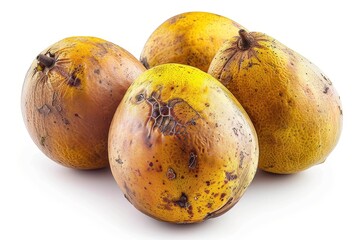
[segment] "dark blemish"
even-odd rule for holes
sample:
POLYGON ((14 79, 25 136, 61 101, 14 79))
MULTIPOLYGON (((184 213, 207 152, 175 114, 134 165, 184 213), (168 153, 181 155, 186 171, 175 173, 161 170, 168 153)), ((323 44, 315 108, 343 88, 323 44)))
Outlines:
POLYGON ((77 113, 75 113, 74 116, 80 118, 79 114, 77 113))
POLYGON ((149 182, 147 183, 150 185, 153 183, 149 182))
POLYGON ((234 133, 237 137, 238 135, 238 130, 235 128, 233 128, 234 133))
POLYGON ((210 181, 207 181, 205 182, 207 186, 210 186, 210 181))
POLYGON ((123 161, 119 158, 118 158, 114 160, 116 161, 116 162, 121 165, 123 164, 123 161))
POLYGON ((77 87, 81 84, 81 80, 73 73, 69 78, 67 82, 68 85, 72 87, 77 87))
POLYGON ((130 147, 131 146, 133 142, 132 138, 129 143, 130 147))
POLYGON ((181 179, 184 179, 184 176, 181 176, 181 179))
POLYGON ((45 146, 45 142, 46 138, 45 137, 41 137, 40 142, 41 145, 44 146, 45 146))
POLYGON ((329 89, 329 87, 327 86, 325 86, 323 92, 325 94, 327 94, 329 89))
POLYGON ((211 105, 209 103, 205 103, 205 106, 208 107, 211 105))
POLYGON ((182 208, 188 208, 190 205, 189 201, 188 203, 188 198, 185 193, 182 193, 179 199, 174 201, 175 204, 182 208))
POLYGON ((217 124, 216 122, 215 127, 218 127, 218 123, 217 124))
POLYGON ((226 195, 226 193, 223 193, 220 195, 220 199, 223 199, 226 195))
POLYGON ((40 108, 39 107, 38 112, 41 114, 47 115, 48 114, 52 111, 51 110, 47 104, 45 104, 40 108))
POLYGON ((94 72, 96 74, 100 74, 100 69, 95 69, 94 72))
POLYGON ((102 80, 99 80, 100 85, 102 82, 102 80))
POLYGON ((169 180, 172 180, 176 178, 176 174, 174 170, 173 169, 169 167, 167 171, 166 175, 169 180))
POLYGON ((237 179, 237 175, 232 173, 234 173, 234 171, 231 172, 225 172, 226 178, 229 182, 230 181, 237 179))
POLYGON ((343 115, 343 112, 340 105, 338 105, 338 108, 340 112, 340 115, 343 115))
POLYGON ((190 152, 190 156, 188 164, 188 167, 191 169, 195 169, 197 165, 197 155, 192 152, 190 152))
POLYGON ((213 194, 215 193, 212 194, 215 199, 219 194, 220 193, 213 194))
POLYGON ((153 162, 150 162, 149 165, 151 167, 153 167, 153 162))
POLYGON ((242 168, 243 162, 245 156, 242 150, 239 155, 240 155, 240 168, 242 168))
POLYGON ((195 177, 196 178, 199 176, 196 174, 195 177))
POLYGON ((279 96, 282 97, 283 96, 283 92, 279 92, 279 96))
POLYGON ((205 193, 208 194, 211 192, 208 190, 204 190, 205 193))
POLYGON ((141 58, 140 60, 142 64, 143 64, 146 69, 149 69, 150 67, 149 63, 148 62, 146 56, 145 58, 141 58))
POLYGON ((207 203, 206 207, 209 208, 213 207, 212 206, 212 203, 207 203))
POLYGON ((136 103, 140 103, 141 102, 145 99, 145 95, 143 93, 139 93, 141 94, 136 95, 135 100, 136 98, 136 103))
POLYGON ((189 205, 187 211, 190 216, 188 217, 192 218, 194 214, 193 213, 193 208, 190 204, 190 207, 189 205))
POLYGON ((321 75, 326 82, 330 85, 332 85, 332 83, 329 78, 327 78, 322 72, 321 75))
POLYGON ((69 125, 70 123, 70 121, 68 119, 64 118, 62 120, 65 125, 69 125))

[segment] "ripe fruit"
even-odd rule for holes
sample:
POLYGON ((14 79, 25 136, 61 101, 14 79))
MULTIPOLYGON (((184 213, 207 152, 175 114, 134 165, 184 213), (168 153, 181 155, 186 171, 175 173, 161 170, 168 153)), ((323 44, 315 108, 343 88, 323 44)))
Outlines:
POLYGON ((163 23, 151 34, 144 47, 140 59, 146 68, 150 68, 165 63, 177 63, 184 64, 196 67, 206 72, 212 59, 223 42, 231 37, 236 36, 239 29, 243 27, 239 24, 225 17, 216 14, 205 12, 188 12, 174 16, 163 23))
POLYGON ((34 142, 49 158, 65 166, 80 169, 94 169, 108 166, 107 143, 108 131, 113 115, 125 92, 135 77, 146 70, 138 60, 125 50, 114 44, 98 38, 90 37, 70 37, 56 43, 39 54, 32 64, 26 75, 22 92, 22 113, 27 128, 34 142))
POLYGON ((285 174, 298 172, 323 162, 335 146, 340 136, 342 121, 342 112, 340 99, 332 83, 319 68, 302 56, 271 37, 262 33, 240 30, 239 35, 226 42, 220 49, 211 64, 208 72, 223 83, 236 97, 248 113, 257 131, 260 150, 259 167, 266 171, 285 174))
POLYGON ((228 210, 238 201, 253 178, 257 168, 258 156, 258 150, 256 134, 246 113, 230 92, 211 76, 193 67, 177 64, 165 64, 153 68, 140 75, 131 86, 124 97, 115 114, 110 128, 109 139, 109 159, 112 172, 118 184, 124 193, 126 198, 138 209, 144 213, 160 220, 176 223, 190 223, 197 222, 220 215, 228 210))

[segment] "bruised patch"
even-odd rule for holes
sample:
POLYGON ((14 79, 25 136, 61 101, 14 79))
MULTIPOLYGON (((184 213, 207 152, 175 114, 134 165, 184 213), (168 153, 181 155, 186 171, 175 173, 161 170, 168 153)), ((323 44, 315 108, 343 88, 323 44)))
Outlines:
MULTIPOLYGON (((200 118, 200 114, 193 108, 184 100, 180 98, 176 98, 172 99, 167 102, 163 102, 161 99, 161 93, 162 87, 160 87, 156 90, 151 93, 150 97, 146 98, 146 102, 151 106, 150 114, 148 120, 146 124, 151 126, 150 127, 148 134, 149 137, 153 131, 157 129, 165 136, 176 136, 182 140, 185 140, 187 135, 187 127, 190 125, 196 125, 196 121, 200 118)), ((139 94, 139 98, 141 98, 139 94)))
POLYGON ((39 113, 44 115, 48 115, 51 111, 50 107, 46 104, 45 104, 40 108, 38 110, 39 113))

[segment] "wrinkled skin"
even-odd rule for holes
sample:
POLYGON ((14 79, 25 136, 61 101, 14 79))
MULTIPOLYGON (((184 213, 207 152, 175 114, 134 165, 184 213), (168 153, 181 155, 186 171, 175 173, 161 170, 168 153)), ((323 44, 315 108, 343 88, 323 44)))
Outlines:
POLYGON ((204 221, 209 218, 219 216, 231 208, 240 198, 252 180, 257 169, 258 155, 257 137, 251 122, 241 106, 227 89, 209 75, 193 67, 176 64, 166 64, 152 68, 137 78, 124 97, 116 112, 111 125, 109 135, 109 159, 112 172, 125 197, 139 210, 152 217, 164 221, 175 223, 191 223, 204 221))
POLYGON ((22 113, 27 128, 35 144, 51 159, 65 166, 80 169, 95 169, 108 166, 107 142, 108 132, 112 117, 125 92, 135 78, 145 70, 141 63, 127 51, 116 45, 101 39, 92 37, 71 37, 59 41, 42 52, 33 62, 25 77, 22 93, 22 113))
POLYGON ((236 97, 248 113, 258 134, 260 151, 259 168, 265 171, 282 174, 287 174, 299 172, 317 164, 322 163, 334 148, 340 136, 342 123, 342 112, 340 98, 330 80, 318 67, 296 52, 288 48, 273 38, 262 33, 241 30, 239 36, 232 38, 222 46, 212 62, 209 69, 210 74, 221 81, 236 97))
POLYGON ((207 71, 211 61, 223 42, 231 37, 236 36, 239 29, 244 27, 230 19, 216 14, 205 12, 188 12, 174 16, 163 23, 151 34, 144 47, 140 59, 146 68, 150 68, 165 63, 179 63, 196 67, 206 72, 207 71))

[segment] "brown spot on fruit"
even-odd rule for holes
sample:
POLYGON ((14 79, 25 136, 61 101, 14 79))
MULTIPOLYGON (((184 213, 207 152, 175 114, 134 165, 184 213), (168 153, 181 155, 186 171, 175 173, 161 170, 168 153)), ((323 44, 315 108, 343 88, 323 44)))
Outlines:
POLYGON ((176 174, 174 170, 173 169, 169 167, 167 171, 166 175, 169 180, 172 180, 176 178, 176 174))
POLYGON ((182 193, 179 199, 174 201, 175 204, 182 208, 188 208, 190 205, 189 201, 188 203, 188 198, 185 193, 182 193))
POLYGON ((136 94, 135 99, 137 104, 142 102, 145 98, 145 97, 144 93, 141 93, 137 95, 136 94))
POLYGON ((223 193, 220 195, 220 199, 223 199, 226 195, 226 193, 223 193))
POLYGON ((197 165, 197 156, 194 152, 190 152, 190 156, 188 164, 188 167, 191 169, 195 169, 197 165))
POLYGON ((45 142, 46 138, 45 137, 41 137, 40 142, 41 145, 44 146, 45 146, 45 142))
POLYGON ((245 156, 242 150, 240 153, 240 168, 242 168, 244 157, 245 159, 245 156))
POLYGON ((326 94, 328 93, 329 87, 327 86, 325 86, 323 90, 323 93, 326 94))
POLYGON ((235 128, 233 128, 233 131, 236 136, 238 136, 238 130, 235 128))
POLYGON ((67 84, 72 87, 77 87, 81 84, 81 80, 74 74, 72 74, 69 79, 68 78, 67 84))
POLYGON ((229 182, 230 181, 237 179, 237 175, 232 173, 234 173, 234 171, 231 172, 225 172, 226 178, 229 182))
POLYGON ((114 160, 116 161, 116 162, 121 165, 123 164, 123 161, 119 158, 118 158, 114 160))

